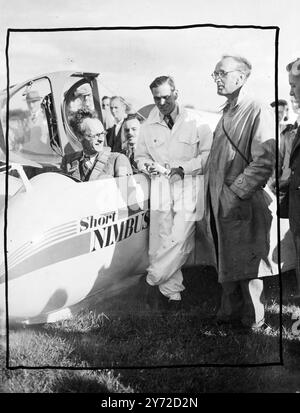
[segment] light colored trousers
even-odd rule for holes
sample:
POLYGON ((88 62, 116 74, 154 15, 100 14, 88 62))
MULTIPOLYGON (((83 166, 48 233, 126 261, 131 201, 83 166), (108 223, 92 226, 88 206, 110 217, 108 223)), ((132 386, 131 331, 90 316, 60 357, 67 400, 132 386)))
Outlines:
POLYGON ((147 281, 150 285, 157 285, 161 293, 170 299, 175 300, 181 300, 180 292, 184 290, 182 273, 181 268, 194 248, 196 199, 195 186, 192 179, 183 181, 178 181, 170 187, 168 182, 163 177, 159 183, 158 179, 151 188, 151 206, 150 225, 149 256, 150 264, 148 268, 147 281), (159 188, 159 184, 162 184, 158 193, 159 188))

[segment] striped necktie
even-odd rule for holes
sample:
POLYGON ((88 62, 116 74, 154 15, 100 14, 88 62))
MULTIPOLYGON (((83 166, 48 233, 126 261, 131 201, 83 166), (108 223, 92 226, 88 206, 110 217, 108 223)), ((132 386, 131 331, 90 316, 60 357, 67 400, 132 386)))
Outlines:
POLYGON ((164 118, 164 119, 166 123, 169 128, 169 129, 173 129, 172 128, 174 124, 174 122, 170 114, 169 115, 165 115, 164 118))

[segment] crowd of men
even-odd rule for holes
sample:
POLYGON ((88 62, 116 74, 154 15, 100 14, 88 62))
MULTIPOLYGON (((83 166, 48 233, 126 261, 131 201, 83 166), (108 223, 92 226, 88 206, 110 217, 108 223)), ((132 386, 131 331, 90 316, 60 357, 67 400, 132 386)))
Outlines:
MULTIPOLYGON (((194 247, 199 196, 204 199, 204 227, 213 252, 222 290, 221 302, 215 321, 251 331, 265 328, 264 286, 263 277, 270 275, 269 254, 272 216, 265 187, 269 186, 288 205, 287 212, 295 243, 297 259, 296 272, 300 298, 300 130, 298 123, 288 124, 287 102, 283 100, 268 105, 251 97, 245 86, 252 70, 252 65, 245 57, 224 55, 217 63, 212 74, 218 94, 227 98, 221 117, 214 131, 194 109, 178 105, 179 94, 172 76, 159 76, 149 85, 155 105, 146 120, 137 113, 129 113, 127 102, 120 96, 102 97, 102 108, 103 122, 99 120, 91 104, 91 91, 86 88, 75 92, 83 105, 72 116, 70 122, 83 148, 82 152, 68 155, 63 158, 62 168, 65 172, 82 181, 142 172, 151 178, 150 206, 151 212, 149 247, 149 265, 145 281, 146 306, 151 309, 163 308, 177 311, 181 306, 184 283, 182 268, 194 247), (278 109, 280 145, 278 162, 276 162, 276 138, 274 117, 271 107, 278 109), (197 178, 204 175, 204 193, 198 193, 197 178), (274 171, 277 163, 278 174, 274 171)), ((287 65, 292 98, 296 112, 300 104, 300 58, 287 65)))

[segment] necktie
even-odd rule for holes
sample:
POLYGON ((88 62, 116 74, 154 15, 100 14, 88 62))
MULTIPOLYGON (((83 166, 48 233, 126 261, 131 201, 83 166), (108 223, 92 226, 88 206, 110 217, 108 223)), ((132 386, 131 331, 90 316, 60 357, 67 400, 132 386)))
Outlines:
POLYGON ((170 114, 169 115, 165 115, 164 118, 164 119, 166 123, 169 128, 169 129, 173 129, 172 128, 174 124, 174 122, 170 114))
POLYGON ((132 148, 131 151, 131 153, 129 157, 131 165, 133 163, 134 159, 134 148, 132 148))
POLYGON ((83 178, 83 180, 87 180, 86 179, 89 173, 91 168, 90 161, 90 156, 85 154, 83 154, 83 159, 81 163, 83 178))

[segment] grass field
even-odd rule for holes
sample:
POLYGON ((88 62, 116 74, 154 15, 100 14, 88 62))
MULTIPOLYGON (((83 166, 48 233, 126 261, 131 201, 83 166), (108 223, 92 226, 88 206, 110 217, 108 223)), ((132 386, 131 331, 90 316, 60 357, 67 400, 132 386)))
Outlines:
MULTIPOLYGON (((274 276, 265 280, 267 322, 272 330, 264 332, 247 334, 214 324, 212 318, 219 304, 220 290, 215 273, 210 267, 185 270, 185 282, 186 288, 182 311, 178 313, 164 313, 145 311, 142 284, 125 292, 121 296, 100 305, 94 302, 90 307, 70 320, 37 326, 11 328, 9 338, 10 366, 39 367, 44 369, 21 369, 13 370, 2 368, 1 374, 2 380, 1 391, 9 393, 90 393, 163 392, 167 393, 232 392, 300 392, 300 335, 293 325, 296 321, 293 317, 300 313, 300 307, 292 297, 296 287, 293 272, 283 275, 282 347, 284 365, 247 367, 242 365, 265 363, 280 363, 279 278, 274 276), (196 367, 200 364, 218 364, 220 367, 196 367), (82 370, 67 370, 76 366, 82 370), (227 364, 240 367, 222 366, 227 364), (84 370, 90 367, 95 370, 84 370)), ((1 346, 1 365, 5 365, 5 347, 1 346)))

